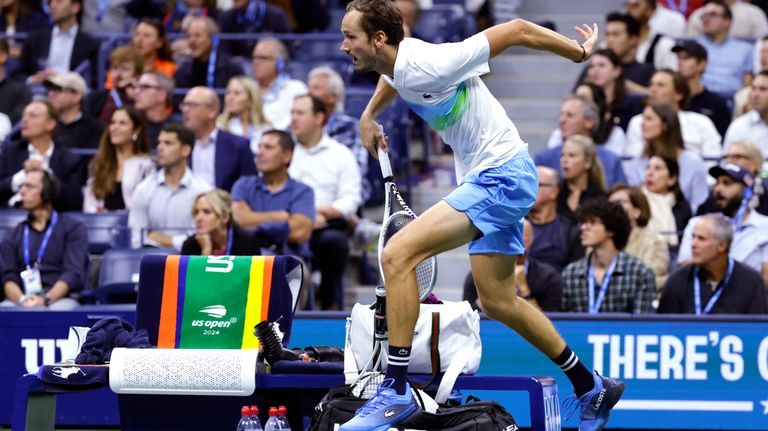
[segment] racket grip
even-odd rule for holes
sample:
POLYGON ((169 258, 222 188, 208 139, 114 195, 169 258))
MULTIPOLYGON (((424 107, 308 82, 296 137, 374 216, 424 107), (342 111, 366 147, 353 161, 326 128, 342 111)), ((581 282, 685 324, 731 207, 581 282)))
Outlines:
POLYGON ((384 151, 380 146, 377 149, 380 167, 381 169, 383 178, 393 177, 393 175, 388 153, 384 151))

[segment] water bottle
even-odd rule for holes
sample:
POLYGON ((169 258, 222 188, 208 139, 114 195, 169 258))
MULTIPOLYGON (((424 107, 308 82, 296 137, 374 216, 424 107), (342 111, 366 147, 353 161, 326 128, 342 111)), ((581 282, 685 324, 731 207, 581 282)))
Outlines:
POLYGON ((279 406, 278 409, 278 420, 281 427, 280 429, 285 431, 286 430, 290 431, 290 425, 288 421, 287 414, 287 408, 284 406, 279 406))
POLYGON ((263 431, 259 417, 259 413, 258 408, 256 405, 251 405, 249 408, 249 417, 252 423, 253 429, 255 431, 263 431))
POLYGON ((253 424, 249 416, 250 414, 250 410, 248 406, 243 406, 241 409, 241 418, 237 426, 236 431, 255 431, 253 424))
POLYGON ((264 427, 264 431, 276 431, 281 429, 280 424, 278 420, 278 409, 275 407, 270 407, 269 412, 269 418, 264 427))

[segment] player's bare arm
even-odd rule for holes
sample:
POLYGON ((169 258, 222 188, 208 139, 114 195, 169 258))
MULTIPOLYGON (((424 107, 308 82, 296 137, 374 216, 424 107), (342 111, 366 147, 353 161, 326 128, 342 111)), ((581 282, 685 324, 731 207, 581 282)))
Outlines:
POLYGON ((376 88, 365 110, 361 115, 359 124, 362 142, 366 149, 377 159, 377 148, 380 147, 386 150, 387 144, 383 132, 379 126, 375 119, 397 95, 397 91, 388 84, 384 79, 380 77, 376 88))
POLYGON ((512 46, 522 46, 533 49, 548 51, 577 62, 583 61, 590 57, 598 44, 598 28, 596 24, 591 27, 585 24, 574 29, 585 39, 581 43, 574 39, 570 39, 554 31, 522 19, 517 19, 491 27, 483 32, 488 39, 490 48, 490 58, 495 56, 512 46))

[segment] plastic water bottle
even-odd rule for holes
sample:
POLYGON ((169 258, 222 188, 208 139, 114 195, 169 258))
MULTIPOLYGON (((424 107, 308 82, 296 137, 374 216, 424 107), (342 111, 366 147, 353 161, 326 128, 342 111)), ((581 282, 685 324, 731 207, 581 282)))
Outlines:
POLYGON ((281 428, 280 429, 284 431, 286 430, 290 431, 290 425, 288 421, 287 414, 287 408, 284 406, 279 406, 278 409, 278 420, 280 424, 281 428))
POLYGON ((269 412, 269 418, 264 427, 264 431, 276 431, 281 429, 280 424, 278 420, 278 411, 277 407, 270 407, 269 412))
POLYGON ((236 431, 256 431, 250 418, 250 410, 248 406, 243 406, 241 409, 241 418, 237 426, 236 431))
POLYGON ((251 421, 254 431, 263 431, 259 417, 259 411, 257 405, 251 405, 249 408, 249 417, 251 421))

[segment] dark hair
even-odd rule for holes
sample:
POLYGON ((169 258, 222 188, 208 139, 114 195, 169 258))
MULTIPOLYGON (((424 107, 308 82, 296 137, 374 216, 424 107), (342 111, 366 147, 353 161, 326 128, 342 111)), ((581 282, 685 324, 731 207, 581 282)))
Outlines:
POLYGON ((76 18, 77 18, 77 20, 78 24, 82 22, 82 18, 84 13, 84 4, 83 0, 69 0, 74 4, 79 4, 80 8, 76 18))
POLYGON ((290 134, 284 131, 275 129, 271 129, 262 133, 262 137, 269 135, 274 135, 278 137, 278 143, 284 152, 285 151, 293 152, 295 147, 295 143, 293 139, 290 134))
POLYGON ((653 75, 660 73, 666 74, 672 78, 673 86, 675 93, 681 96, 681 100, 679 103, 680 106, 679 109, 684 110, 687 106, 690 96, 690 88, 688 85, 687 80, 683 77, 679 73, 668 68, 663 68, 655 71, 653 75))
POLYGON ((723 17, 729 20, 733 20, 733 17, 731 9, 725 1, 721 0, 707 0, 704 5, 712 3, 722 8, 723 10, 723 17))
POLYGON ((680 170, 679 165, 676 158, 671 158, 656 154, 650 157, 657 157, 661 159, 664 163, 669 173, 669 177, 675 177, 677 180, 673 186, 669 190, 669 192, 672 192, 675 198, 676 203, 685 203, 687 206, 687 201, 684 196, 680 187, 680 170))
POLYGON ((647 157, 658 155, 676 160, 678 156, 677 151, 684 148, 684 143, 683 139, 677 111, 668 104, 652 104, 648 105, 660 118, 662 123, 665 127, 660 137, 651 140, 646 143, 644 154, 647 157))
MULTIPOLYGON (((610 105, 607 106, 608 111, 613 115, 621 112, 624 108, 626 96, 626 86, 624 73, 622 68, 622 72, 616 80, 614 87, 614 92, 613 99, 610 105)), ((593 56, 598 55, 605 57, 616 67, 622 67, 619 57, 610 49, 601 49, 594 52, 593 56)))
POLYGON ((609 138, 613 128, 613 123, 607 113, 607 103, 605 92, 603 88, 593 83, 589 83, 583 82, 579 86, 587 86, 592 94, 592 101, 598 109, 598 118, 592 132, 592 137, 596 144, 604 144, 609 138))
POLYGON ((368 37, 372 38, 376 32, 381 31, 387 36, 387 45, 397 46, 404 38, 403 22, 401 14, 399 10, 391 0, 355 0, 348 4, 346 11, 356 10, 361 13, 360 23, 363 30, 368 37))
POLYGON ((60 181, 52 173, 45 169, 37 167, 28 170, 27 173, 34 172, 40 172, 41 174, 42 181, 41 200, 43 204, 51 204, 59 197, 61 186, 60 181))
POLYGON ((323 115, 323 122, 324 126, 328 120, 327 110, 326 112, 327 107, 326 103, 321 99, 315 96, 307 94, 295 96, 295 100, 306 98, 310 99, 312 107, 312 114, 318 114, 318 113, 323 115))
POLYGON ((164 123, 161 129, 161 132, 171 133, 175 133, 181 144, 189 146, 194 149, 195 140, 195 136, 193 132, 188 128, 181 124, 177 122, 164 123))
POLYGON ((157 58, 164 60, 172 61, 173 57, 172 52, 165 28, 161 21, 159 19, 155 18, 144 17, 138 21, 134 29, 140 24, 145 24, 154 28, 157 32, 159 38, 162 42, 160 47, 157 51, 157 58))
POLYGON ((640 188, 635 186, 630 186, 623 183, 615 183, 610 189, 607 194, 608 197, 617 192, 626 191, 629 197, 630 203, 636 208, 640 210, 640 214, 636 222, 638 226, 643 227, 647 225, 651 217, 651 210, 647 199, 640 188))
MULTIPOLYGON (((92 191, 94 196, 98 199, 102 200, 114 192, 117 182, 116 176, 117 168, 117 155, 109 130, 108 124, 101 137, 97 152, 90 164, 93 177, 92 191)), ((133 151, 134 155, 147 155, 150 153, 148 139, 146 122, 142 114, 134 108, 126 105, 115 110, 113 114, 119 111, 125 111, 133 124, 134 131, 137 129, 136 135, 136 139, 132 139, 133 151)))
POLYGON ((7 39, 0 39, 0 53, 4 53, 4 54, 8 55, 10 51, 9 49, 9 45, 7 39))
POLYGON ((605 197, 598 197, 586 201, 576 210, 576 218, 580 223, 597 219, 601 221, 607 231, 613 234, 612 239, 613 243, 617 250, 623 250, 627 244, 631 230, 631 226, 627 215, 623 209, 619 204, 608 201, 605 197))
POLYGON ((629 36, 639 36, 641 27, 640 22, 630 15, 622 12, 610 12, 606 17, 606 24, 612 22, 620 22, 625 24, 626 30, 629 36))

